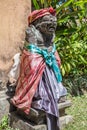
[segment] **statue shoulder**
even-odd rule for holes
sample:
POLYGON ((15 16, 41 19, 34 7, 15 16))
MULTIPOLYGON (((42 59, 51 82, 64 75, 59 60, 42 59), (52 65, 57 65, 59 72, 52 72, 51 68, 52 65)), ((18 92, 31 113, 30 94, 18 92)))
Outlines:
POLYGON ((37 28, 33 25, 30 25, 26 30, 25 32, 26 34, 25 40, 29 43, 39 44, 37 43, 39 42, 43 42, 43 39, 41 34, 38 29, 35 29, 37 28))
POLYGON ((35 30, 36 30, 34 26, 32 25, 30 26, 26 29, 25 33, 26 37, 25 35, 25 40, 29 43, 37 43, 36 35, 35 34, 35 30))

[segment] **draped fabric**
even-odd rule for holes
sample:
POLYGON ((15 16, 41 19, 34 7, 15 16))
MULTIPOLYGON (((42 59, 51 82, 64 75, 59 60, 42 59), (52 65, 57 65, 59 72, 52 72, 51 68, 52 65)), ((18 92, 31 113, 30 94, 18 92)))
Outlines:
POLYGON ((46 65, 50 66, 53 70, 56 76, 58 82, 61 82, 62 80, 62 78, 59 67, 57 63, 56 58, 54 54, 56 50, 55 44, 54 43, 53 48, 51 52, 48 52, 47 47, 46 49, 42 49, 32 44, 27 45, 26 47, 29 51, 33 53, 37 53, 41 55, 42 55, 43 59, 44 58, 46 65))
MULTIPOLYGON (((20 109, 21 109, 27 114, 29 114, 30 109, 33 97, 34 97, 36 91, 41 78, 45 69, 46 65, 44 58, 41 54, 35 53, 29 52, 31 51, 24 50, 21 57, 20 71, 20 75, 19 76, 17 85, 15 93, 15 95, 11 100, 11 101, 14 105, 20 109)), ((56 58, 57 64, 60 64, 60 60, 58 56, 57 52, 55 52, 55 56, 56 58)))
POLYGON ((52 69, 52 68, 47 65, 46 66, 44 70, 43 74, 41 78, 38 86, 32 101, 32 107, 36 109, 44 111, 46 114, 47 123, 47 127, 48 129, 46 130, 59 130, 59 116, 58 105, 58 101, 61 96, 65 96, 67 93, 66 89, 63 86, 61 82, 58 83, 55 75, 52 69))

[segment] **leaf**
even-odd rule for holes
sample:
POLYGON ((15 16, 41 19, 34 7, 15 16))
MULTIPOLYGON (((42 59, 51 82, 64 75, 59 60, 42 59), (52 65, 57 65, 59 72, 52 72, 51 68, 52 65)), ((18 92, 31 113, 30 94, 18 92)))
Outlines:
POLYGON ((65 65, 66 63, 66 68, 67 70, 65 71, 70 72, 71 68, 70 64, 66 62, 65 65))
POLYGON ((65 71, 63 66, 62 64, 60 68, 61 68, 62 75, 64 76, 65 75, 65 71))
POLYGON ((44 0, 41 0, 41 4, 44 4, 44 0))
POLYGON ((33 0, 33 3, 36 9, 40 9, 40 7, 37 1, 38 0, 33 0))
POLYGON ((73 0, 68 0, 61 5, 61 6, 56 9, 56 10, 57 15, 60 11, 66 7, 71 4, 71 2, 75 1, 73 0))
POLYGON ((84 63, 87 64, 87 61, 82 57, 84 56, 79 55, 80 60, 84 63))
POLYGON ((72 61, 69 63, 73 66, 71 67, 76 67, 76 63, 75 65, 74 61, 72 61))

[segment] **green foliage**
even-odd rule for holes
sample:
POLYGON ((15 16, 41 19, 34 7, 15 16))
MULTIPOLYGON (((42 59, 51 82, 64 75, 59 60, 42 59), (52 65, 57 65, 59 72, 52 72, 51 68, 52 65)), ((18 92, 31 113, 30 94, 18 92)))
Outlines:
POLYGON ((86 14, 85 7, 85 3, 87 3, 87 1, 84 1, 84 2, 81 0, 77 1, 73 0, 68 0, 70 1, 67 1, 58 8, 57 7, 58 19, 58 27, 56 33, 56 37, 55 42, 57 46, 57 49, 59 53, 62 60, 62 67, 61 65, 62 75, 65 76, 66 76, 70 74, 81 74, 87 73, 87 59, 86 61, 87 53, 87 30, 86 17, 85 19, 86 14), (60 11, 61 9, 61 13, 60 11))
POLYGON ((70 74, 79 74, 83 75, 83 74, 87 73, 87 63, 86 59, 87 55, 87 45, 85 40, 77 40, 79 37, 77 32, 75 33, 69 37, 69 39, 66 37, 62 37, 64 38, 60 37, 58 40, 57 49, 60 55, 62 62, 61 68, 62 72, 63 77, 65 74, 66 76, 70 74))
POLYGON ((64 86, 66 86, 68 93, 69 93, 74 96, 79 96, 84 94, 85 92, 86 94, 87 88, 87 75, 82 75, 84 76, 80 75, 72 75, 74 76, 70 75, 67 77, 63 78, 63 82, 64 86))
POLYGON ((20 130, 16 128, 17 129, 14 129, 10 127, 9 128, 8 121, 8 116, 5 115, 2 119, 0 123, 0 130, 20 130))
POLYGON ((8 117, 6 116, 4 116, 1 121, 0 128, 0 130, 5 129, 8 125, 8 117))
POLYGON ((49 0, 33 0, 33 5, 35 8, 36 9, 44 8, 49 6, 51 3, 51 1, 49 0))
MULTIPOLYGON (((64 77, 64 79, 71 77, 74 77, 71 80, 71 82, 67 80, 66 81, 66 86, 68 86, 69 91, 75 90, 74 91, 75 95, 79 95, 80 91, 79 90, 79 84, 78 86, 72 83, 72 80, 76 80, 74 78, 76 78, 78 82, 79 80, 79 76, 87 75, 87 0, 50 0, 37 0, 37 3, 40 9, 41 8, 52 6, 56 9, 57 15, 57 24, 56 37, 54 42, 56 43, 56 46, 62 62, 61 69, 62 74, 64 77), (70 83, 71 85, 67 85, 70 83), (64 1, 66 2, 61 2, 64 1), (73 90, 72 88, 73 86, 73 90), (76 90, 76 94, 75 92, 76 90)), ((35 6, 35 3, 33 3, 35 7, 37 10, 37 5, 35 6)))

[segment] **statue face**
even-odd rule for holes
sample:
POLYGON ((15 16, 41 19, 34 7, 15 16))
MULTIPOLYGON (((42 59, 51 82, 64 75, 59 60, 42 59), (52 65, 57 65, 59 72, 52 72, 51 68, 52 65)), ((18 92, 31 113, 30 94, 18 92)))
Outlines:
POLYGON ((57 25, 57 18, 54 16, 50 14, 48 15, 46 15, 42 17, 40 21, 36 24, 36 28, 39 29, 40 32, 47 35, 51 35, 51 34, 55 33, 55 32, 57 25))

